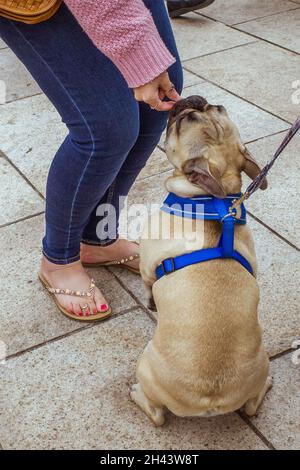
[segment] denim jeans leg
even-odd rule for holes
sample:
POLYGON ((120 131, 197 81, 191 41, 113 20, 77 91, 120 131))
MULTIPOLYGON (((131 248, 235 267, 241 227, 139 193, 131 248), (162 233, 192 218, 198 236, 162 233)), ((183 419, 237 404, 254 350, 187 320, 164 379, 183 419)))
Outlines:
MULTIPOLYGON (((138 175, 147 162, 156 146, 167 123, 168 114, 151 110, 149 106, 144 103, 139 103, 140 126, 138 139, 122 166, 115 180, 109 189, 98 203, 91 215, 89 222, 85 228, 83 234, 83 242, 87 244, 106 246, 114 242, 118 236, 118 221, 123 202, 135 180, 138 175)), ((144 0, 145 5, 150 9, 158 30, 162 38, 170 51, 177 59, 175 64, 170 67, 169 72, 170 78, 179 93, 181 93, 183 84, 183 76, 182 69, 174 37, 166 8, 162 0, 144 0)))
POLYGON ((48 21, 34 25, 29 25, 0 18, 0 35, 26 66, 55 107, 70 132, 57 152, 52 163, 48 177, 46 197, 46 232, 43 243, 44 252, 48 259, 59 264, 67 264, 79 259, 80 243, 83 231, 97 202, 104 196, 114 181, 130 151, 136 142, 139 131, 139 109, 132 92, 114 64, 95 47, 64 4, 57 13, 48 21))

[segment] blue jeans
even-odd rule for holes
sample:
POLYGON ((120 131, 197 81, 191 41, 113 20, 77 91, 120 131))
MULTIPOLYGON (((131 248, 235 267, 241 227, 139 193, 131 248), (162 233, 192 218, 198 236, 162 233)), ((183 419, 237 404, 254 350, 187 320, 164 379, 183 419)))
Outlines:
MULTIPOLYGON (((100 204, 111 204, 115 208, 117 221, 119 214, 119 196, 126 196, 140 171, 155 148, 166 125, 168 114, 151 110, 149 106, 135 101, 133 93, 114 64, 96 48, 63 3, 57 14, 48 21, 33 26, 0 18, 0 35, 25 65, 57 110, 70 132, 54 157, 48 176, 46 196, 46 231, 43 243, 43 252, 50 261, 59 264, 66 264, 80 260, 80 242, 98 245, 107 245, 115 241, 118 236, 100 239, 96 229, 101 217, 96 212, 100 204)), ((180 94, 182 87, 182 71, 170 23, 163 0, 144 0, 145 5, 150 9, 159 32, 166 45, 177 61, 169 70, 170 78, 180 94)))

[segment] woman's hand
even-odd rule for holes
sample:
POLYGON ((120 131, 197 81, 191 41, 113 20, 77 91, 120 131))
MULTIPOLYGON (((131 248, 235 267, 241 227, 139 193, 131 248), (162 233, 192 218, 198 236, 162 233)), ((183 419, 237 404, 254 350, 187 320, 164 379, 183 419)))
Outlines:
POLYGON ((176 91, 174 86, 170 80, 167 72, 164 72, 157 77, 157 78, 150 82, 144 85, 134 89, 134 94, 137 101, 142 101, 148 104, 153 109, 160 111, 168 111, 172 109, 176 101, 178 101, 182 98, 180 96, 176 91), (162 101, 165 97, 169 98, 172 101, 162 101))

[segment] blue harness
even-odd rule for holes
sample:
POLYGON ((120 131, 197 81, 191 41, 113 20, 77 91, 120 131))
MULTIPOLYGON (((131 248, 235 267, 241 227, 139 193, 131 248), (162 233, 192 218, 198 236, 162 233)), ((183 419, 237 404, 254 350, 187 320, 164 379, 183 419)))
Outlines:
POLYGON ((206 220, 219 220, 222 224, 222 232, 219 243, 217 247, 198 250, 193 252, 166 259, 156 269, 156 273, 157 279, 190 265, 221 258, 230 258, 237 261, 253 275, 253 271, 249 262, 238 252, 234 248, 234 230, 235 224, 246 224, 246 210, 243 203, 240 207, 241 212, 237 218, 236 208, 230 214, 229 209, 232 205, 234 200, 240 197, 241 194, 228 195, 225 199, 220 199, 213 196, 199 196, 192 198, 182 198, 170 192, 164 203, 161 210, 173 215, 195 219, 206 220))

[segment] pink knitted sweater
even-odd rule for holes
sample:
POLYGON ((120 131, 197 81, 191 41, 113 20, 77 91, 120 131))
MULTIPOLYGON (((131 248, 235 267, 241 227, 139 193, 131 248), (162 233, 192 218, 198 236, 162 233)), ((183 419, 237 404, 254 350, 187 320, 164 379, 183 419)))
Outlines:
POLYGON ((150 12, 145 6, 142 0, 64 0, 67 5, 77 20, 93 42, 119 69, 130 87, 134 88, 149 82, 169 67, 175 60, 164 44, 156 28, 150 12))

